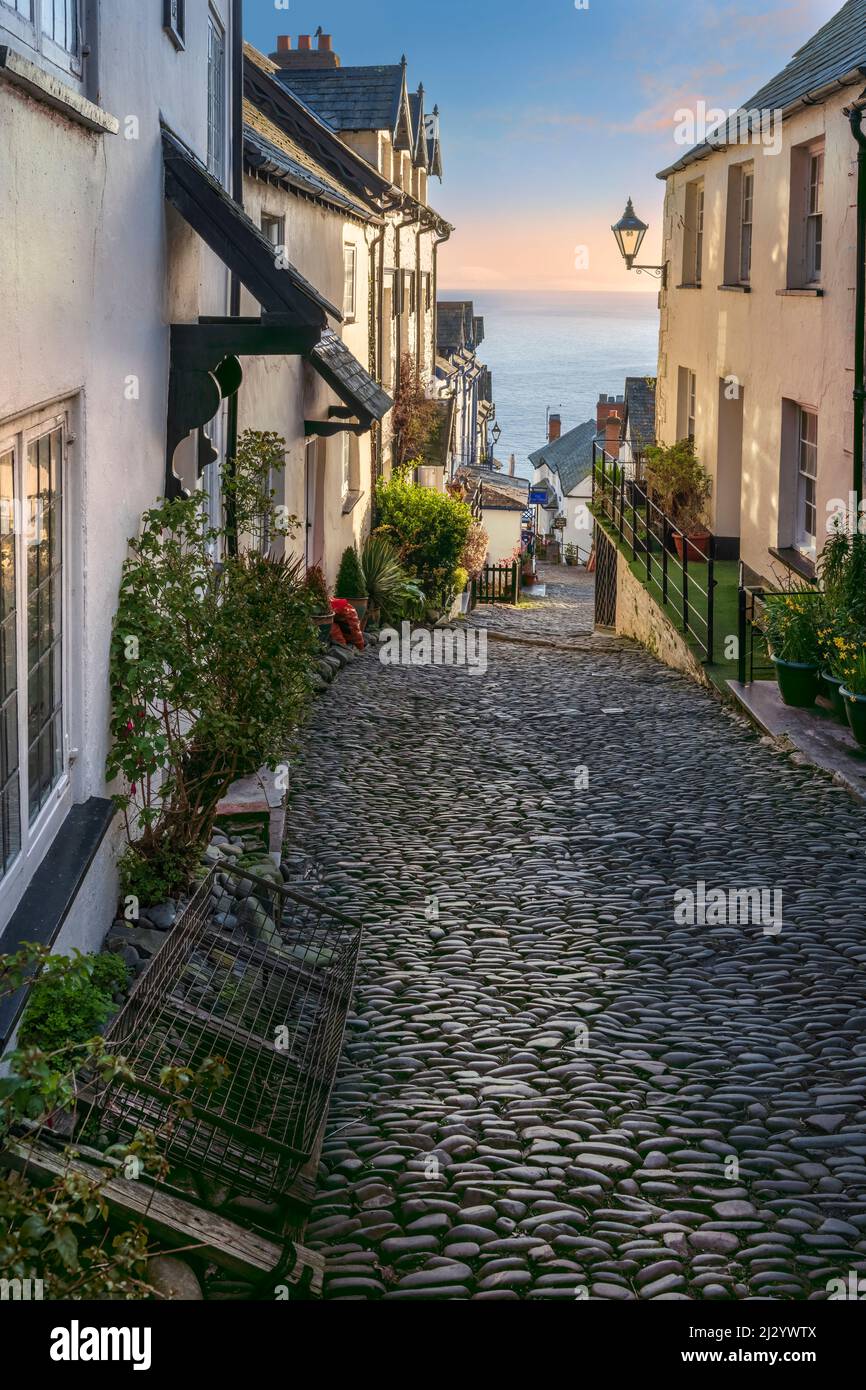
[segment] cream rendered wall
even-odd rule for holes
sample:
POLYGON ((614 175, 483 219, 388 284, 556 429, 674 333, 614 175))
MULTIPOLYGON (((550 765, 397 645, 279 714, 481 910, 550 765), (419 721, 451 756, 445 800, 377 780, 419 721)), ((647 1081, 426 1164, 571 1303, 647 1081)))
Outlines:
MULTIPOLYGON (((245 211, 258 226, 263 212, 285 218, 285 243, 287 259, 336 307, 342 310, 344 286, 344 245, 356 247, 356 313, 353 321, 330 323, 365 369, 369 370, 369 242, 374 230, 265 181, 249 176, 245 178, 245 211)), ((328 420, 328 407, 343 405, 318 374, 298 357, 254 358, 244 360, 244 380, 239 399, 239 429, 274 430, 286 439, 288 450, 281 500, 302 523, 293 548, 295 554, 303 554, 306 516, 304 419, 328 420)), ((353 435, 357 486, 363 496, 349 513, 343 515, 341 435, 322 441, 325 461, 324 512, 324 570, 332 584, 344 548, 362 542, 369 530, 371 506, 371 434, 353 435)), ((259 312, 254 300, 244 292, 241 313, 259 312)))
POLYGON ((765 155, 759 146, 737 146, 717 153, 668 178, 664 211, 665 257, 669 262, 669 289, 662 296, 658 392, 658 431, 661 442, 672 443, 677 436, 677 386, 680 367, 697 373, 696 449, 714 479, 714 494, 718 495, 717 462, 720 378, 738 377, 743 393, 741 556, 754 571, 767 577, 775 563, 767 550, 779 543, 783 397, 814 408, 819 414, 818 549, 830 498, 847 498, 851 482, 853 427, 853 306, 855 222, 854 142, 842 108, 851 93, 842 93, 822 107, 811 107, 785 121, 782 153, 765 155), (791 147, 825 137, 823 298, 778 295, 786 287, 791 147), (755 159, 755 186, 751 294, 722 291, 728 167, 745 159, 755 159), (705 189, 703 289, 677 289, 682 276, 682 221, 688 182, 703 177, 705 189))
POLYGON ((482 524, 488 535, 489 542, 488 546, 487 563, 493 565, 512 560, 515 551, 520 545, 522 512, 518 510, 500 509, 485 507, 482 516, 482 524))
MULTIPOLYGON (((69 452, 71 479, 66 513, 71 546, 65 558, 75 622, 69 645, 70 704, 67 712, 70 744, 80 752, 71 772, 74 801, 107 794, 103 771, 108 745, 108 650, 122 564, 142 511, 159 499, 163 489, 169 358, 169 322, 182 305, 185 319, 227 311, 227 275, 187 229, 179 230, 164 201, 159 112, 202 157, 206 153, 207 27, 205 6, 187 6, 186 50, 178 53, 162 30, 159 6, 101 5, 98 103, 122 122, 120 135, 96 135, 0 79, 0 124, 4 153, 0 166, 0 303, 0 434, 6 434, 17 416, 47 401, 69 401, 75 442, 69 452), (171 277, 176 253, 180 277, 171 277)), ((107 928, 113 907, 113 875, 99 871, 101 890, 93 907, 107 928)), ((0 887, 0 928, 16 905, 0 887)), ((0 31, 0 40, 36 62, 26 45, 0 31)), ((230 30, 231 0, 220 0, 215 8, 230 30)))
POLYGON ((593 524, 588 509, 592 496, 592 475, 579 483, 563 500, 563 510, 568 522, 562 534, 563 545, 577 544, 582 552, 588 553, 591 548, 593 536, 593 524))

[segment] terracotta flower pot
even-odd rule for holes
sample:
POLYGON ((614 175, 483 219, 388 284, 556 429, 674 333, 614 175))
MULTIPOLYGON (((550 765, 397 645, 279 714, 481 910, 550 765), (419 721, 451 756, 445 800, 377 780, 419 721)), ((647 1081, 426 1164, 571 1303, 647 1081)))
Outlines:
MULTIPOLYGON (((688 541, 688 563, 705 563, 709 553, 711 534, 707 532, 689 534, 688 541)), ((674 533, 673 537, 677 556, 682 562, 685 545, 684 537, 678 533, 674 533)))

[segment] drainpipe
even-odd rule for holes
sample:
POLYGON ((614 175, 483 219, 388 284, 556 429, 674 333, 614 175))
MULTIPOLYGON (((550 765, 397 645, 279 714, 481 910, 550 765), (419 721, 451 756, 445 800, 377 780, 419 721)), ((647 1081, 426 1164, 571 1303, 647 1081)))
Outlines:
MULTIPOLYGON (((231 142, 232 167, 231 172, 231 191, 233 199, 243 207, 243 0, 233 0, 231 30, 231 93, 232 97, 231 142)), ((233 474, 238 438, 238 392, 229 397, 227 413, 226 470, 233 474)), ((230 554, 237 554, 238 550, 233 501, 226 504, 226 526, 228 534, 228 549, 230 554)), ((230 281, 230 317, 239 317, 241 304, 241 284, 237 275, 232 273, 230 281)))
POLYGON ((863 498, 864 418, 866 411, 866 135, 862 130, 866 91, 855 104, 845 110, 858 148, 857 181, 856 285, 855 300, 854 367, 854 409, 853 484, 858 510, 863 498))
POLYGON ((846 111, 858 149, 857 172, 856 292, 855 297, 854 368, 854 404, 853 485, 858 511, 863 498, 864 431, 864 403, 866 399, 866 310, 866 135, 862 130, 866 91, 856 105, 846 111))
MULTIPOLYGON (((383 378, 383 314, 384 292, 384 244, 387 228, 387 221, 383 220, 381 229, 369 244, 369 277, 370 331, 371 341, 370 348, 371 372, 381 385, 383 378)), ((375 456, 371 460, 371 476, 372 504, 375 511, 376 478, 381 475, 382 445, 382 426, 380 421, 374 425, 375 456)))
POLYGON ((444 233, 433 239, 432 248, 432 285, 433 307, 432 330, 432 373, 435 380, 437 350, 438 346, 438 249, 440 245, 450 240, 453 228, 445 224, 447 229, 444 233))

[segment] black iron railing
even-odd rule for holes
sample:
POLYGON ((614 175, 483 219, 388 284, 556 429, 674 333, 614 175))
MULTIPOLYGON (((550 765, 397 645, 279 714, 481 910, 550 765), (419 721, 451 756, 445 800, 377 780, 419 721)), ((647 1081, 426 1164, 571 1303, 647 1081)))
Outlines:
POLYGON ((515 604, 519 595, 519 563, 515 561, 509 564, 486 565, 472 582, 471 596, 471 608, 478 604, 499 603, 515 604))
POLYGON ((740 561, 738 591, 738 681, 742 686, 758 678, 775 679, 775 670, 770 660, 767 644, 765 619, 767 598, 775 594, 784 594, 786 598, 806 602, 813 601, 822 595, 818 586, 812 589, 775 590, 745 582, 743 561, 740 561))
POLYGON ((708 532, 705 537, 689 537, 649 498, 645 484, 627 474, 627 469, 593 446, 593 508, 597 519, 606 523, 616 533, 621 548, 645 570, 645 582, 651 594, 676 620, 697 646, 706 664, 714 661, 715 538, 708 532))

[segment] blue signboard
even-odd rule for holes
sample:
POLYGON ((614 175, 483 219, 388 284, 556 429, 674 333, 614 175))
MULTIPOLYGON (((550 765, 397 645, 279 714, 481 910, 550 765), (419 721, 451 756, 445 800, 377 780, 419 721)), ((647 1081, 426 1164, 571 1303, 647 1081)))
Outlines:
POLYGON ((531 489, 529 495, 529 501, 531 505, 539 504, 540 505, 545 505, 548 499, 548 495, 546 489, 531 489))

